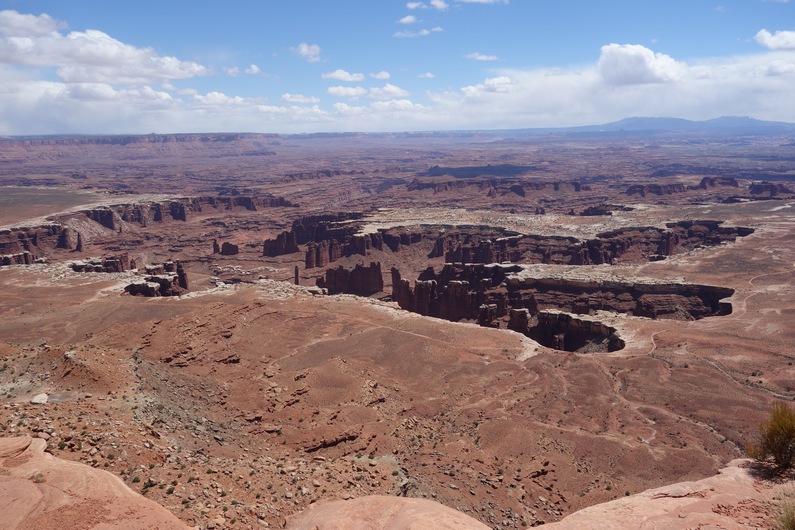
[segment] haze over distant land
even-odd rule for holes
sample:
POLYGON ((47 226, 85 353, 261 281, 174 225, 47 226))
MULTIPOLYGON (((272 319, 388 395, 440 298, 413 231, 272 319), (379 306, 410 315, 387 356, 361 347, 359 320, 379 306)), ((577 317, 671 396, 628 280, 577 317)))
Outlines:
POLYGON ((718 4, 687 2, 573 1, 540 3, 503 0, 446 0, 373 2, 364 0, 223 5, 202 1, 114 3, 16 0, 0 4, 0 88, 0 135, 77 134, 130 134, 240 131, 286 133, 509 129, 583 126, 608 123, 631 116, 674 117, 698 121, 727 116, 745 116, 764 121, 795 122, 795 4, 787 0, 730 0, 718 4))

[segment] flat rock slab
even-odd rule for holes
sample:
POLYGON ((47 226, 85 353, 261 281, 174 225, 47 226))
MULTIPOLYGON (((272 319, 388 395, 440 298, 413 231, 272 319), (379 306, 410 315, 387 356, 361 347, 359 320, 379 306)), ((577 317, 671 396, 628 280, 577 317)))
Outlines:
POLYGON ((49 398, 48 394, 44 393, 43 393, 35 395, 30 402, 33 404, 45 404, 47 403, 49 398))
POLYGON ((488 530, 488 526, 460 512, 436 502, 425 499, 383 496, 365 496, 350 501, 336 500, 314 504, 298 515, 288 517, 287 528, 291 530, 354 530, 358 529, 379 530, 488 530))
POLYGON ((0 439, 0 530, 61 530, 65 528, 116 530, 148 530, 185 529, 189 528, 164 508, 133 491, 113 474, 78 463, 62 460, 44 452, 46 441, 25 436, 0 439))

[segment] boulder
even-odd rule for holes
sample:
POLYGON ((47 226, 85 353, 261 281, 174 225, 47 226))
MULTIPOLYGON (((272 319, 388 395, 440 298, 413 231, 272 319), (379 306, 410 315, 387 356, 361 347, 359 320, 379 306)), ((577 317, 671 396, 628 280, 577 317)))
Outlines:
POLYGON ((436 502, 426 499, 374 495, 348 500, 323 501, 313 504, 301 513, 287 517, 286 525, 289 530, 332 530, 355 529, 386 530, 430 529, 439 530, 488 530, 488 526, 465 514, 436 502))
POLYGON ((60 530, 66 528, 121 530, 186 530, 190 528, 161 506, 132 491, 121 479, 107 472, 80 463, 59 459, 45 452, 46 440, 25 437, 0 438, 0 504, 3 508, 0 518, 0 527, 10 530, 28 528, 40 530, 60 530))

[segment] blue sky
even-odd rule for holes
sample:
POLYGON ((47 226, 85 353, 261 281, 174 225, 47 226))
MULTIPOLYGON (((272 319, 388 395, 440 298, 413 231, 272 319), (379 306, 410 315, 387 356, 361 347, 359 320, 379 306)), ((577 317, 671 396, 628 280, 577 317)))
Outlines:
POLYGON ((550 127, 602 123, 630 116, 670 116, 701 120, 730 114, 795 122, 795 3, 785 0, 449 0, 397 1, 386 0, 190 1, 0 0, 0 134, 115 133, 242 131, 287 133, 331 131, 383 131, 550 127))

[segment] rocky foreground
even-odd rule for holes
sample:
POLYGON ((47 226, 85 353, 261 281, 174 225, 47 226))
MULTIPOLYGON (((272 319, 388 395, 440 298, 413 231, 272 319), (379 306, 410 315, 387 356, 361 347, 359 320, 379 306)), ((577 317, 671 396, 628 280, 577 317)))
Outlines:
MULTIPOLYGON (((0 505, 3 515, 0 525, 2 529, 59 529, 63 527, 93 529, 175 529, 188 527, 163 507, 133 491, 113 474, 86 465, 57 458, 44 451, 47 443, 43 439, 21 436, 0 439, 0 505)), ((761 478, 762 474, 747 460, 734 460, 717 475, 699 481, 678 483, 584 509, 546 527, 558 530, 581 529, 669 529, 716 528, 727 529, 770 528, 781 497, 786 495, 785 486, 761 478)), ((477 530, 489 528, 475 519, 431 500, 384 496, 367 496, 349 500, 326 500, 311 505, 303 512, 287 518, 286 526, 294 530, 371 529, 448 529, 477 530)))

